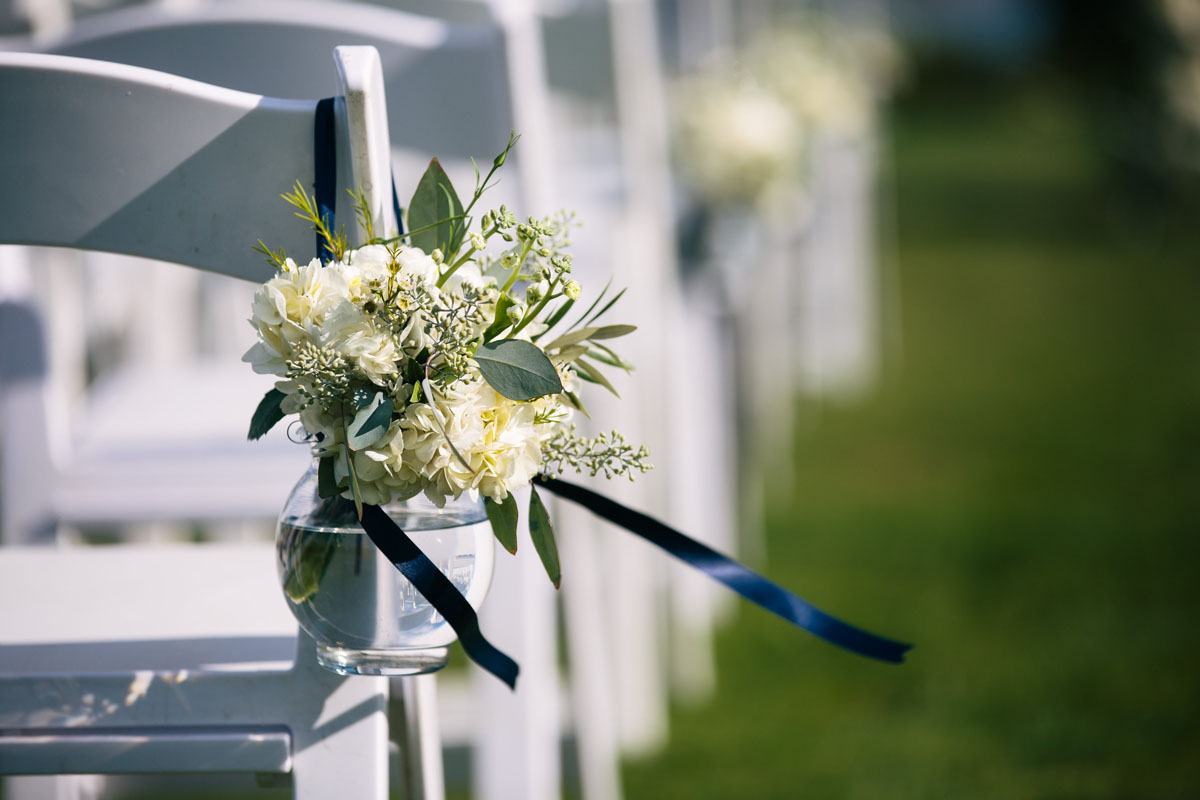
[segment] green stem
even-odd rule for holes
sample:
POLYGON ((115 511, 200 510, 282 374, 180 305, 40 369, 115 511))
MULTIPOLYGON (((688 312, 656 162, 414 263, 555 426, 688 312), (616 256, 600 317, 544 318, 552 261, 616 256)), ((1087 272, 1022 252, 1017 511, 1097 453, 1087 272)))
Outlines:
POLYGON ((513 331, 511 335, 515 336, 541 313, 545 306, 553 299, 562 295, 554 295, 554 289, 561 280, 561 276, 557 276, 550 285, 546 295, 533 309, 528 312, 525 317, 513 331))
POLYGON ((527 240, 524 245, 518 262, 513 268, 506 282, 500 291, 503 294, 508 292, 516 281, 522 267, 532 247, 532 240, 527 240))

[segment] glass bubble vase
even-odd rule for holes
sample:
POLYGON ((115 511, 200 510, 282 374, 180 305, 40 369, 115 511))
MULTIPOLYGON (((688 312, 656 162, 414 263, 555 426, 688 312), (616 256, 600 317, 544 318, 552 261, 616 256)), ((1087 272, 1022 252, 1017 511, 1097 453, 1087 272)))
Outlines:
MULTIPOLYGON (((276 533, 277 570, 288 606, 304 631, 315 641, 319 664, 339 674, 398 676, 433 672, 445 666, 455 633, 448 623, 377 548, 359 525, 353 502, 340 497, 322 498, 319 494, 316 460, 292 491, 279 518, 276 533)), ((463 497, 440 508, 421 495, 383 507, 389 515, 478 611, 490 585, 495 557, 494 539, 482 501, 463 497)))

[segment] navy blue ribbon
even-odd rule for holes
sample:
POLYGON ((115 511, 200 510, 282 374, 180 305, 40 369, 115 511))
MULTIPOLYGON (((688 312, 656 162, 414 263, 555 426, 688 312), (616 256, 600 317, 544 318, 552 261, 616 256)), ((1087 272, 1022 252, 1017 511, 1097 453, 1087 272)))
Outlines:
MULTIPOLYGON (((336 134, 334 110, 334 98, 325 98, 318 101, 315 113, 314 138, 315 171, 314 180, 314 198, 321 218, 329 230, 333 230, 335 212, 337 173, 335 138, 336 134)), ((326 263, 332 256, 328 244, 319 232, 316 232, 316 252, 321 262, 326 263)))
MULTIPOLYGON (((515 661, 493 646, 482 634, 475 611, 453 584, 422 552, 393 520, 378 506, 364 505, 360 524, 373 543, 453 627, 469 658, 514 689, 519 669, 515 661)), ((337 178, 333 97, 317 101, 314 127, 315 163, 314 197, 322 218, 329 230, 334 230, 334 209, 337 178)), ((399 233, 404 233, 400 204, 393 178, 392 197, 399 233)), ((323 263, 333 257, 322 236, 317 233, 317 251, 323 263)))
POLYGON ((492 645, 482 634, 475 611, 454 585, 423 553, 404 532, 378 505, 364 505, 361 525, 373 543, 434 607, 447 621, 455 631, 467 655, 480 666, 514 689, 519 670, 515 661, 492 645))
MULTIPOLYGON (((337 175, 335 114, 334 116, 334 98, 324 98, 317 102, 314 123, 314 198, 320 216, 329 231, 334 231, 337 175)), ((399 236, 404 234, 403 218, 394 178, 392 184, 392 200, 399 236)), ((316 253, 323 264, 331 259, 333 255, 324 238, 316 232, 316 253)))
POLYGON ((581 486, 539 474, 538 484, 557 495, 577 503, 603 518, 647 540, 758 605, 803 629, 835 645, 867 657, 893 663, 903 662, 905 652, 913 646, 870 633, 833 617, 741 564, 647 515, 635 511, 581 486))

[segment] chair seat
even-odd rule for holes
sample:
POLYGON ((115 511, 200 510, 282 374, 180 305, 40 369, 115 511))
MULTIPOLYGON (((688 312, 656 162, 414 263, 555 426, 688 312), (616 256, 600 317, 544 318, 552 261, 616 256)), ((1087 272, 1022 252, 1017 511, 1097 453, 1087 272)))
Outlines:
POLYGON ((7 676, 177 670, 278 669, 288 669, 296 652, 297 626, 285 603, 276 577, 274 548, 267 543, 193 545, 125 545, 79 548, 6 548, 0 551, 0 607, 7 610, 0 618, 0 680, 7 676))
POLYGON ((256 443, 246 439, 250 417, 264 393, 272 387, 272 378, 255 374, 237 361, 186 363, 170 369, 142 367, 114 371, 98 382, 81 414, 71 460, 62 467, 54 498, 55 513, 62 523, 89 525, 158 520, 273 519, 312 458, 307 446, 290 441, 283 423, 256 443))

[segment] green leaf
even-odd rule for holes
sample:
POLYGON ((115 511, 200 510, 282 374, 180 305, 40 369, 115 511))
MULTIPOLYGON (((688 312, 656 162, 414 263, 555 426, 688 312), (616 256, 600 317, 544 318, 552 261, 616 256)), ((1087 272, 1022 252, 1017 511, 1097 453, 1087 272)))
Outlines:
POLYGON ((589 338, 593 340, 616 338, 630 334, 637 330, 637 326, 628 324, 615 324, 598 327, 595 333, 589 338))
POLYGON ((574 392, 564 391, 560 396, 570 405, 582 413, 589 419, 591 418, 589 413, 579 397, 574 392))
POLYGON ((408 225, 411 230, 427 229, 410 237, 413 245, 428 253, 440 247, 448 259, 455 253, 451 246, 455 231, 455 224, 446 219, 463 214, 463 209, 450 181, 436 157, 430 163, 418 184, 411 201, 408 214, 408 225))
POLYGON ((589 349, 586 345, 580 344, 576 344, 561 348, 556 354, 556 359, 563 363, 570 363, 579 357, 588 353, 589 349))
POLYGON ((378 390, 368 404, 360 409, 347 427, 347 442, 351 450, 361 450, 378 442, 387 432, 390 426, 393 407, 393 401, 378 390))
POLYGON ((618 338, 638 330, 636 325, 611 325, 599 327, 587 327, 562 335, 547 345, 547 349, 554 349, 564 347, 587 340, 618 338))
POLYGON ((282 391, 273 388, 264 395, 253 414, 247 438, 252 441, 259 439, 269 431, 285 415, 281 408, 282 400, 287 396, 282 391))
POLYGON ((629 287, 625 287, 601 309, 588 319, 589 323, 593 322, 609 310, 615 303, 619 301, 629 287))
POLYGON ((292 602, 298 604, 305 602, 319 589, 320 583, 327 571, 338 545, 338 537, 319 532, 295 531, 299 538, 289 550, 285 565, 284 591, 292 602))
POLYGON ((606 283, 597 297, 588 308, 567 330, 571 330, 583 323, 604 297, 611 285, 612 279, 610 278, 606 283))
POLYGON ((634 368, 632 365, 622 360, 615 352, 601 344, 594 342, 595 347, 600 349, 588 349, 586 355, 595 361, 621 369, 627 373, 631 373, 634 368))
POLYGON ((509 553, 513 554, 517 553, 517 539, 518 509, 514 495, 510 493, 502 503, 497 503, 489 498, 485 498, 485 509, 496 538, 509 553))
POLYGON ((340 493, 335 476, 334 465, 334 456, 325 456, 320 459, 318 463, 318 493, 321 498, 331 498, 336 496, 340 493))
POLYGON ((583 372, 582 378, 585 376, 592 381, 605 387, 616 396, 619 397, 619 394, 603 374, 593 365, 582 358, 577 358, 574 363, 575 367, 583 372))
POLYGON ((542 350, 530 342, 513 339, 506 339, 481 345, 475 353, 475 359, 484 378, 501 396, 518 401, 526 401, 561 392, 563 388, 555 367, 542 350))
MULTIPOLYGON (((576 301, 572 299, 567 299, 556 311, 554 314, 545 321, 547 331, 552 329, 560 322, 576 301)), ((534 341, 538 340, 542 334, 539 334, 532 337, 534 341)))
POLYGON ((516 303, 508 294, 501 294, 497 300, 494 320, 484 333, 483 338, 484 342, 489 342, 505 330, 512 324, 507 315, 507 311, 516 303))
POLYGON ((529 514, 529 530, 534 547, 537 552, 550 579, 556 588, 560 587, 561 579, 561 572, 557 548, 551 523, 545 508, 535 488, 531 486, 529 514))

